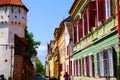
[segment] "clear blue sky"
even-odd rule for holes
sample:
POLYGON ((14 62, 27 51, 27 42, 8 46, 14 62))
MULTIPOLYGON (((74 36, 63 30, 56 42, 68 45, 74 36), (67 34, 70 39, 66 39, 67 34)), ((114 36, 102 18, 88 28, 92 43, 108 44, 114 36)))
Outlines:
POLYGON ((29 10, 27 18, 28 20, 27 24, 29 32, 31 32, 35 35, 34 36, 35 41, 40 41, 41 43, 41 44, 38 50, 38 55, 37 55, 44 65, 45 61, 45 57, 47 52, 46 51, 46 46, 48 42, 49 44, 50 40, 53 40, 54 39, 54 35, 53 34, 56 27, 59 27, 60 22, 65 18, 69 16, 69 14, 68 13, 74 1, 75 0, 22 0, 22 1, 29 10))

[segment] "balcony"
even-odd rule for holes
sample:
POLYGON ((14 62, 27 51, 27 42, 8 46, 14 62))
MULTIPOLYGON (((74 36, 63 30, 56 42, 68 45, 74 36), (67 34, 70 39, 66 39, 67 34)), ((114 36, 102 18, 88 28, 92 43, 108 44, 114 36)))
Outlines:
POLYGON ((110 17, 109 19, 104 22, 99 26, 93 27, 92 31, 87 35, 84 37, 80 39, 80 41, 73 46, 73 53, 75 53, 88 47, 97 41, 110 34, 116 31, 117 29, 116 25, 117 26, 116 18, 115 20, 113 17, 110 17))

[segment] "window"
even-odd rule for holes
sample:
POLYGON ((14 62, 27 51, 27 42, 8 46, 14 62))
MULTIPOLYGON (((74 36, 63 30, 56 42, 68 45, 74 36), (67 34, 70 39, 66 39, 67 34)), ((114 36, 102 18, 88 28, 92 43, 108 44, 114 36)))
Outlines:
POLYGON ((76 61, 74 61, 74 75, 76 75, 76 61))
POLYGON ((69 74, 69 65, 67 65, 67 71, 69 74))
POLYGON ((87 17, 88 10, 86 10, 83 15, 83 36, 86 36, 88 33, 88 15, 87 17))
POLYGON ((86 65, 87 67, 86 62, 86 56, 84 59, 84 76, 87 76, 87 70, 86 65))
POLYGON ((69 70, 71 71, 69 72, 71 76, 72 74, 72 61, 70 61, 70 66, 69 67, 70 69, 69 70))
MULTIPOLYGON (((74 74, 77 76, 81 74, 81 61, 82 60, 78 59, 74 61, 74 74)), ((71 63, 72 63, 72 62, 71 61, 71 63)), ((71 69, 72 69, 72 68, 71 67, 71 69)))
POLYGON ((76 75, 78 75, 78 60, 76 60, 76 75))
POLYGON ((98 75, 101 76, 115 76, 116 71, 115 70, 115 66, 117 61, 116 58, 116 53, 114 49, 115 48, 111 48, 104 50, 100 52, 97 54, 98 68, 98 75), (114 64, 115 64, 115 65, 114 66, 114 64))
POLYGON ((70 53, 71 55, 73 51, 73 47, 72 49, 73 45, 71 41, 70 43, 70 53))
POLYGON ((75 25, 74 27, 74 43, 78 42, 77 41, 77 29, 75 25))
MULTIPOLYGON (((87 56, 82 59, 82 69, 83 69, 83 74, 84 76, 90 76, 90 77, 93 77, 94 76, 94 58, 93 55, 87 56)), ((80 64, 81 65, 81 63, 80 64)), ((81 67, 81 66, 80 67, 81 67)), ((81 68, 80 68, 81 69, 81 68)))
POLYGON ((81 61, 82 60, 78 59, 78 75, 82 74, 80 73, 81 71, 81 61))
POLYGON ((70 41, 67 47, 67 56, 70 55, 70 41))
POLYGON ((79 40, 79 26, 77 22, 76 22, 74 26, 74 43, 78 42, 79 40))
POLYGON ((107 19, 111 16, 110 9, 110 0, 105 0, 106 13, 106 19, 107 19))
POLYGON ((60 71, 62 71, 62 64, 60 64, 60 71))
POLYGON ((79 38, 82 38, 83 36, 83 32, 82 23, 82 19, 79 19, 79 24, 78 22, 79 30, 79 38))
POLYGON ((94 76, 94 59, 93 55, 90 55, 89 58, 89 76, 94 76))
POLYGON ((97 16, 96 18, 97 15, 96 10, 96 1, 90 1, 88 5, 88 12, 89 22, 88 20, 89 24, 89 31, 92 31, 92 27, 95 27, 96 25, 97 16))
POLYGON ((97 12, 98 20, 99 22, 98 23, 105 21, 107 19, 112 15, 112 0, 97 0, 97 12))

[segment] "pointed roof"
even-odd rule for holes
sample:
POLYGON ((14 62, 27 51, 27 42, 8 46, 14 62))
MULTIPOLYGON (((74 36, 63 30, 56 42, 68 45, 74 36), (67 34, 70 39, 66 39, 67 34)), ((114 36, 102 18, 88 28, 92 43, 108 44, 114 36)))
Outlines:
POLYGON ((24 7, 28 12, 28 10, 22 2, 21 0, 0 0, 0 6, 7 5, 12 5, 21 6, 24 7))

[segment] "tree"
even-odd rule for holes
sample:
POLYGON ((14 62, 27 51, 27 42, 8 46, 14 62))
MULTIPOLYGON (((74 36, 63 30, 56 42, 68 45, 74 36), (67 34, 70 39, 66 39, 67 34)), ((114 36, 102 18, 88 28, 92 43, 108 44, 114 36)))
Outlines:
POLYGON ((36 63, 36 73, 45 74, 45 69, 41 62, 37 57, 35 61, 36 63))
POLYGON ((37 41, 34 40, 33 37, 34 36, 32 32, 28 32, 27 27, 25 30, 25 38, 26 40, 29 44, 28 51, 30 55, 30 57, 38 55, 37 54, 36 48, 38 48, 38 46, 39 46, 41 42, 37 41))
MULTIPOLYGON (((26 40, 29 44, 28 51, 30 55, 30 57, 36 56, 37 54, 36 48, 38 48, 38 46, 39 46, 41 42, 37 41, 34 40, 33 37, 34 36, 33 33, 29 32, 28 31, 26 27, 25 32, 25 38, 26 40)), ((37 57, 35 61, 36 63, 36 73, 45 74, 45 70, 44 67, 41 62, 37 57)))

